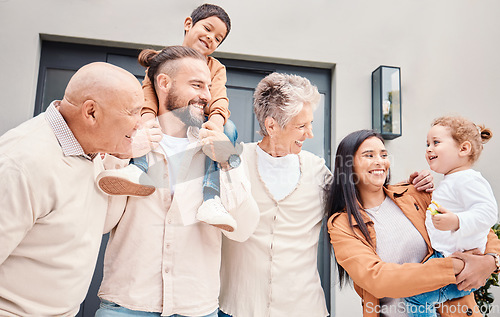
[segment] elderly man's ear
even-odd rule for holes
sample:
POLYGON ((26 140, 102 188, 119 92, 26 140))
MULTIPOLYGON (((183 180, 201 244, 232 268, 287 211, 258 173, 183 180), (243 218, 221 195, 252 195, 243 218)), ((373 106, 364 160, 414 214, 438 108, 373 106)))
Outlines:
POLYGON ((89 122, 89 124, 95 124, 98 111, 97 107, 97 103, 93 100, 86 100, 83 104, 81 108, 81 111, 85 121, 89 122))
POLYGON ((162 73, 158 75, 156 79, 157 83, 157 87, 164 92, 166 92, 170 89, 171 83, 172 82, 170 77, 166 74, 162 73))

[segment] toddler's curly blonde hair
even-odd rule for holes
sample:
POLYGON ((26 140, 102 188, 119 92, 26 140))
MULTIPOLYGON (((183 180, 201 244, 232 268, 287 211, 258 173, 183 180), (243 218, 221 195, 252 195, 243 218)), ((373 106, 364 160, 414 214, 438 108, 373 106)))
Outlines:
POLYGON ((491 130, 482 125, 477 125, 465 118, 458 116, 444 116, 434 120, 430 126, 440 125, 449 128, 452 137, 459 145, 468 140, 472 144, 471 151, 470 160, 472 163, 476 162, 480 155, 483 148, 483 144, 487 143, 493 135, 491 130))

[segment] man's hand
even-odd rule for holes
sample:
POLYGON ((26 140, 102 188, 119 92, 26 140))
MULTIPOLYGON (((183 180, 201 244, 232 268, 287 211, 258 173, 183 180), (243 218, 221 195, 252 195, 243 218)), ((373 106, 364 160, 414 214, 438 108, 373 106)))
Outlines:
POLYGON ((434 189, 433 177, 429 170, 423 170, 419 172, 413 172, 410 176, 408 181, 411 185, 412 183, 418 191, 423 191, 430 192, 434 191, 435 187, 434 189))
POLYGON ((460 225, 458 216, 452 212, 441 206, 436 209, 439 213, 431 216, 433 224, 435 228, 441 231, 455 231, 459 229, 460 225))
POLYGON ((469 253, 455 252, 451 256, 456 258, 461 259, 465 262, 465 266, 461 273, 456 276, 457 288, 460 290, 467 290, 476 289, 484 285, 485 285, 486 281, 491 274, 496 268, 495 261, 493 257, 489 255, 474 255, 469 253))
POLYGON ((455 276, 456 276, 460 273, 461 273, 465 266, 465 262, 461 259, 455 257, 451 257, 453 266, 453 268, 455 276))

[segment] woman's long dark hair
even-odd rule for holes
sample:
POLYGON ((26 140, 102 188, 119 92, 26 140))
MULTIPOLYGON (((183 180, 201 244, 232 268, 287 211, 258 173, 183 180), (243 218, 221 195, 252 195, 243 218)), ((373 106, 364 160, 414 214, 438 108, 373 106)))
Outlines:
MULTIPOLYGON (((360 130, 351 133, 344 138, 337 147, 332 180, 328 187, 325 202, 325 213, 327 220, 336 213, 347 212, 350 227, 353 228, 352 218, 354 218, 364 237, 371 243, 371 241, 366 224, 364 222, 359 209, 360 196, 356 186, 357 182, 356 176, 353 170, 354 161, 354 157, 361 144, 368 138, 375 137, 379 139, 384 143, 382 136, 374 130, 360 130)), ((349 281, 349 274, 337 263, 339 279, 341 287, 349 281)), ((385 181, 388 183, 389 179, 385 181)))

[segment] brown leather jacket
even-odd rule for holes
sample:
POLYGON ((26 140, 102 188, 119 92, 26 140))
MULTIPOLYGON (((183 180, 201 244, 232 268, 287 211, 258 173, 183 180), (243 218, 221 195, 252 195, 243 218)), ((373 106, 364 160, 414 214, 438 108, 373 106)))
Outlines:
MULTIPOLYGON (((353 218, 354 232, 350 227, 346 213, 336 213, 328 221, 328 229, 337 262, 346 270, 353 281, 355 290, 362 299, 363 317, 375 317, 380 315, 379 298, 388 297, 397 298, 406 297, 434 290, 449 284, 456 283, 451 258, 431 259, 424 263, 411 263, 399 264, 383 262, 376 253, 376 237, 373 223, 365 212, 361 212, 368 229, 373 245, 366 241, 353 218)), ((425 226, 425 211, 431 200, 431 194, 423 192, 419 192, 411 185, 403 184, 384 188, 386 195, 394 201, 422 235, 428 246, 428 254, 423 262, 433 253, 425 226)), ((472 294, 462 298, 447 302, 440 307, 439 311, 442 317, 449 316, 482 316, 472 294)), ((485 253, 491 252, 500 253, 500 241, 491 230, 485 253)))

